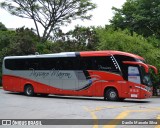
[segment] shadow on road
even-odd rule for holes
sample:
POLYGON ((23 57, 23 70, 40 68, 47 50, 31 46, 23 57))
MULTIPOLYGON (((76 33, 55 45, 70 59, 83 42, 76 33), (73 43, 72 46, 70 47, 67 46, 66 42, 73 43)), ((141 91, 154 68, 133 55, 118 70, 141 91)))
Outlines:
MULTIPOLYGON (((56 95, 43 96, 39 95, 36 95, 32 97, 39 98, 47 98, 48 99, 53 98, 60 99, 75 100, 85 100, 98 101, 102 101, 107 103, 110 102, 119 102, 123 103, 121 102, 128 103, 143 103, 141 104, 146 103, 150 103, 151 101, 151 99, 146 100, 140 99, 126 99, 123 101, 103 101, 105 100, 101 97, 89 97, 75 96, 70 96, 56 95)), ((26 96, 22 93, 11 92, 7 92, 6 94, 15 95, 19 95, 27 97, 28 96, 26 96)))

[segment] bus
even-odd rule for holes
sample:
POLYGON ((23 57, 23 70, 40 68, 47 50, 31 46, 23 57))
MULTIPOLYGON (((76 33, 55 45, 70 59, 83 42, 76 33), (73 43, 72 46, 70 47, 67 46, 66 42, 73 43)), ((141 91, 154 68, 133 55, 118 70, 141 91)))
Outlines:
POLYGON ((107 50, 109 51, 95 51, 73 52, 66 52, 50 54, 45 54, 22 56, 8 56, 3 59, 2 70, 2 79, 3 89, 7 91, 18 92, 23 92, 25 95, 30 96, 37 94, 43 95, 43 96, 51 94, 58 95, 84 96, 104 97, 105 100, 115 101, 119 100, 123 100, 126 98, 142 99, 152 97, 152 83, 149 72, 152 68, 157 75, 157 68, 151 65, 145 63, 145 59, 137 55, 125 52, 107 50))

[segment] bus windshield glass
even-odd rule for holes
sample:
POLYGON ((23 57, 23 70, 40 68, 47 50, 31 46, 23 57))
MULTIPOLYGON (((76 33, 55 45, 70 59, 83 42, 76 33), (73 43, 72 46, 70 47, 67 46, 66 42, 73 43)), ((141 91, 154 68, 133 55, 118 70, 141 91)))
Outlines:
POLYGON ((145 69, 143 68, 145 67, 141 67, 142 71, 141 69, 142 73, 142 80, 144 85, 148 86, 152 86, 152 81, 150 75, 150 73, 146 73, 145 69))

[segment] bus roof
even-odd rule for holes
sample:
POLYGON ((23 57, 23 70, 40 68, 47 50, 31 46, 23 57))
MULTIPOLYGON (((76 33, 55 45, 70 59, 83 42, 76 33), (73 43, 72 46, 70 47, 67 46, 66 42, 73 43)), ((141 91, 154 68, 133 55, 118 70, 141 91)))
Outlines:
POLYGON ((107 51, 90 51, 80 52, 80 55, 83 56, 97 56, 112 55, 122 55, 132 57, 137 59, 144 60, 144 58, 140 56, 130 53, 119 51, 109 50, 105 50, 107 51))
POLYGON ((51 57, 76 57, 76 55, 79 55, 83 57, 92 56, 103 56, 118 55, 122 55, 132 57, 138 59, 143 60, 145 59, 140 56, 133 54, 125 52, 117 51, 108 50, 106 51, 90 51, 74 52, 63 52, 59 53, 47 54, 31 55, 19 56, 8 56, 4 58, 6 59, 21 58, 36 58, 51 57))
POLYGON ((76 56, 75 52, 63 52, 59 53, 47 54, 42 54, 32 55, 18 56, 8 56, 3 59, 8 59, 21 58, 42 58, 47 57, 45 58, 50 57, 76 57, 76 56))

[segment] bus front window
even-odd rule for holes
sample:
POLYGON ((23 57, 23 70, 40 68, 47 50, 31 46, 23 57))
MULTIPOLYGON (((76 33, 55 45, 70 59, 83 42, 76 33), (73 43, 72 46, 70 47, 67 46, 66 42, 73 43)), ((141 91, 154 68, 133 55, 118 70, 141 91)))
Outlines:
POLYGON ((142 70, 142 80, 144 85, 151 87, 152 85, 152 81, 149 73, 146 73, 144 68, 142 67, 141 66, 142 70))

